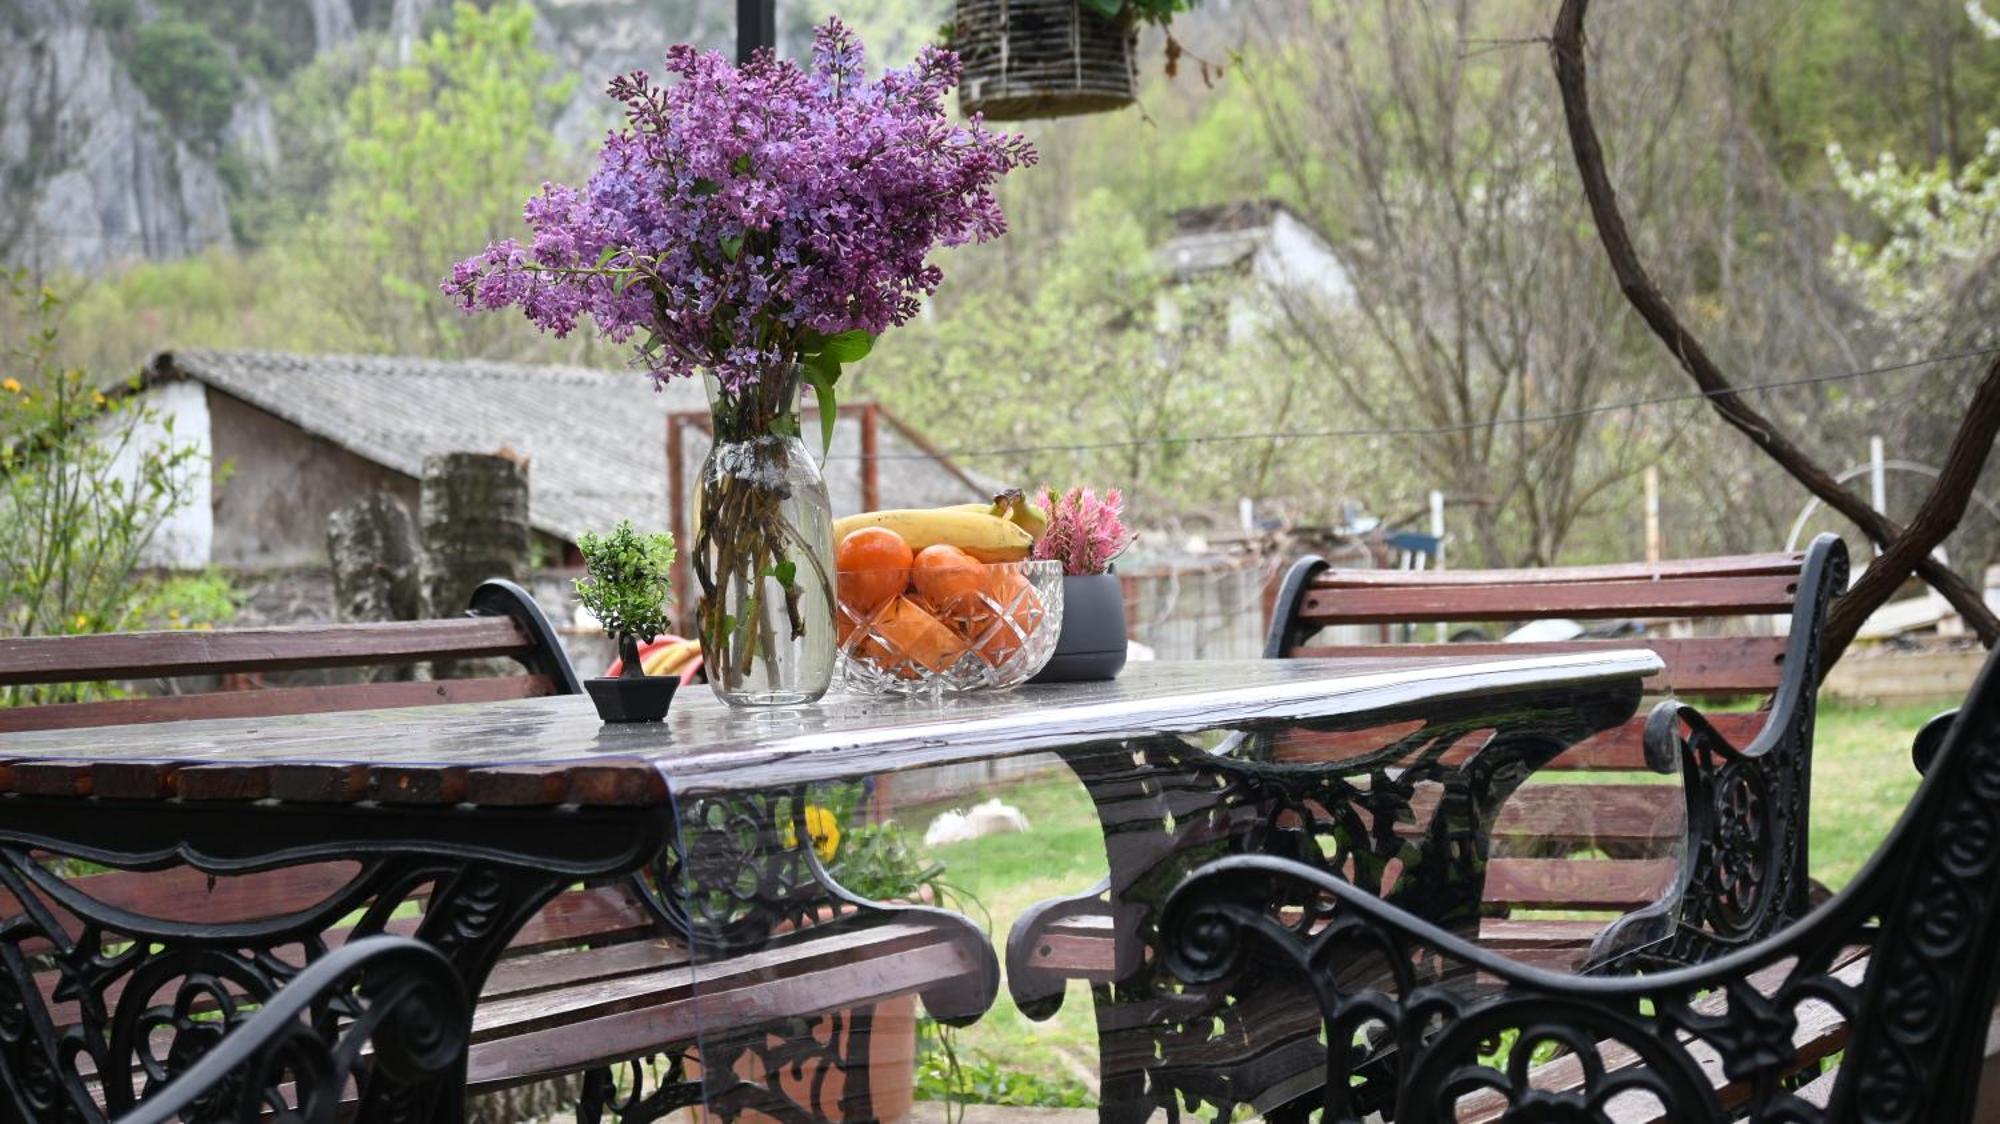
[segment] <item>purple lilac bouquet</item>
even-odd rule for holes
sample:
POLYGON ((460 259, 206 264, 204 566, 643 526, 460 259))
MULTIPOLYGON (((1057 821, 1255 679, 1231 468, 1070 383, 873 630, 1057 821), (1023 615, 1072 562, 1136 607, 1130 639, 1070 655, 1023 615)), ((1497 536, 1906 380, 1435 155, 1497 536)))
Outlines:
POLYGON ((1123 497, 1119 489, 1108 489, 1100 499, 1090 488, 1076 487, 1059 496, 1051 487, 1043 490, 1048 523, 1032 549, 1033 559, 1062 561, 1067 575, 1084 576, 1105 573, 1117 556, 1124 552, 1137 538, 1122 522, 1123 497))
POLYGON ((673 83, 658 86, 642 71, 616 78, 607 92, 625 106, 626 126, 607 137, 596 172, 583 190, 551 183, 525 206, 532 246, 507 239, 456 265, 441 287, 468 311, 518 306, 538 327, 562 337, 586 314, 614 341, 637 340, 640 357, 656 379, 709 372, 726 396, 745 396, 767 381, 789 381, 794 360, 821 396, 823 422, 831 427, 832 389, 843 363, 864 357, 877 334, 914 316, 943 274, 925 259, 933 247, 988 240, 1006 229, 992 189, 1003 174, 1037 159, 1026 138, 950 122, 942 101, 961 73, 956 54, 930 46, 910 66, 867 81, 862 46, 848 28, 833 18, 817 30, 810 68, 763 53, 739 69, 719 54, 676 45, 665 56, 673 83))

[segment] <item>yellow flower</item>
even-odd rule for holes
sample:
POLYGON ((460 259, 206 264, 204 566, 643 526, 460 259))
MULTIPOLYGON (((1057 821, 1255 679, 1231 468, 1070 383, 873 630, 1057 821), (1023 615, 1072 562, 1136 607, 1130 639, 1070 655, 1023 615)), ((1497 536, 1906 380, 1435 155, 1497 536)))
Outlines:
POLYGON ((101 392, 93 391, 92 396, 93 405, 102 406, 107 405, 107 399, 101 392))
POLYGON ((809 805, 805 812, 805 824, 815 852, 823 863, 832 861, 838 850, 841 834, 837 818, 832 811, 823 806, 809 805))
POLYGON ((74 620, 74 629, 79 632, 86 630, 88 623, 88 618, 86 614, 79 613, 74 620))
POLYGON ((9 393, 18 394, 22 392, 23 386, 17 378, 9 377, 0 381, 0 388, 5 390, 9 393))

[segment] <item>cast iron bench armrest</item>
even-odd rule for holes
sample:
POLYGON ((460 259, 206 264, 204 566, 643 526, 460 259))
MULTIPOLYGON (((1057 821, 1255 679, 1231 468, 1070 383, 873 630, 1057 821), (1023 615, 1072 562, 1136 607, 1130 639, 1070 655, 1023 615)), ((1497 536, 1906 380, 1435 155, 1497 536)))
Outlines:
POLYGON ((1160 918, 1163 954, 1175 975, 1194 985, 1266 967, 1304 981, 1323 1021, 1328 1052, 1321 1106, 1328 1120, 1353 1118, 1357 1101, 1391 1105, 1397 1121, 1458 1120, 1468 1103, 1491 1109, 1477 1119, 1603 1119, 1609 1099, 1639 1093, 1656 1101, 1660 1118, 1688 1123, 1748 1118, 1859 1121, 1893 1104, 1897 1118, 1951 1124, 1968 1120, 1976 1102, 2000 968, 2000 811, 2000 657, 1992 657, 1959 714, 1933 721, 1918 739, 1931 769, 1895 828, 1855 881, 1803 919, 1704 962, 1633 977, 1569 976, 1518 962, 1454 935, 1318 869, 1281 859, 1235 856, 1206 865, 1173 891, 1160 918), (1822 1116, 1791 1092, 1791 1083, 1835 1048, 1845 1051, 1822 1116), (1534 1067, 1531 1054, 1551 1043, 1569 1057, 1534 1067), (1482 1060, 1510 1031, 1516 1034, 1506 1061, 1482 1060), (1547 1071, 1567 1063, 1568 1077, 1555 1083, 1547 1071))
POLYGON ((458 976, 439 953, 419 940, 385 935, 365 938, 338 948, 305 968, 257 1011, 232 1028, 194 1064, 118 1119, 118 1124, 161 1124, 185 1116, 245 1122, 258 1121, 289 1099, 297 1119, 314 1124, 336 1120, 349 1078, 391 1081, 448 1104, 461 1100, 469 1004, 458 976), (328 1022, 331 1009, 353 1015, 331 1037, 313 1024, 328 1022), (362 1064, 363 1047, 373 1046, 365 1068, 362 1064))
POLYGON ((1599 974, 1654 970, 1706 961, 1762 937, 1805 915, 1815 898, 1808 868, 1808 822, 1811 758, 1817 690, 1822 671, 1820 641, 1833 600, 1845 592, 1848 568, 1845 547, 1825 536, 1812 545, 1798 579, 1797 601, 1783 660, 1783 679, 1772 695, 1763 725, 1749 742, 1739 747, 1698 709, 1674 698, 1661 701, 1649 712, 1642 736, 1647 763, 1660 772, 1679 766, 1686 806, 1684 850, 1673 883, 1656 903, 1623 916, 1595 938, 1584 970, 1599 974))

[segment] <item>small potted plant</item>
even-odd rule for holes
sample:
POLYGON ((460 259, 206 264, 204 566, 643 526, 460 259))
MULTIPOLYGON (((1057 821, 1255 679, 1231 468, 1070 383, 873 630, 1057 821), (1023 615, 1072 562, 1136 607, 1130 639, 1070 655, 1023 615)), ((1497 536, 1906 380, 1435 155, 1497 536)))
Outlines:
POLYGON ((1033 547, 1033 558, 1064 563, 1062 622, 1055 654, 1030 683, 1112 680, 1122 670, 1128 654, 1122 590, 1111 565, 1136 539, 1122 521, 1123 498, 1118 489, 1108 489, 1101 498, 1088 488, 1076 487, 1061 495, 1045 488, 1047 525, 1033 547))
POLYGON ((621 666, 619 676, 590 678, 584 683, 605 722, 644 722, 661 720, 667 714, 681 679, 675 675, 646 675, 639 650, 640 644, 668 630, 667 604, 672 598, 671 571, 675 558, 675 543, 671 533, 639 534, 624 520, 609 534, 584 533, 577 542, 588 574, 574 583, 579 600, 617 643, 621 666))
MULTIPOLYGON (((1000 121, 1106 112, 1124 108, 1136 100, 1135 48, 1139 26, 1145 22, 1165 27, 1176 14, 1193 6, 1194 0, 957 0, 948 33, 950 45, 965 62, 960 91, 961 110, 1000 121)), ((1169 36, 1169 68, 1179 51, 1169 36)))

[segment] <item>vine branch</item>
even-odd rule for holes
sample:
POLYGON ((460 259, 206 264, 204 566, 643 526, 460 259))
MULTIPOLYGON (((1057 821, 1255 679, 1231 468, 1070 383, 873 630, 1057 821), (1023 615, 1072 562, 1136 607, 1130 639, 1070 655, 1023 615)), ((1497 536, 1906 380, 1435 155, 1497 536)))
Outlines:
POLYGON ((1914 572, 1944 596, 1988 648, 2000 640, 2000 623, 1976 590, 1930 553, 1957 524, 2000 429, 2000 356, 1990 362, 1954 440, 1946 464, 1910 524, 1900 527, 1840 483, 1757 409, 1744 400, 1695 335, 1683 324, 1646 269, 1633 244, 1609 176, 1589 105, 1584 23, 1590 0, 1563 0, 1551 39, 1551 51, 1572 149, 1598 233, 1624 296, 1710 401, 1716 412, 1821 500, 1859 526, 1883 551, 1830 615, 1822 641, 1823 667, 1831 668, 1871 614, 1914 572))

